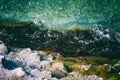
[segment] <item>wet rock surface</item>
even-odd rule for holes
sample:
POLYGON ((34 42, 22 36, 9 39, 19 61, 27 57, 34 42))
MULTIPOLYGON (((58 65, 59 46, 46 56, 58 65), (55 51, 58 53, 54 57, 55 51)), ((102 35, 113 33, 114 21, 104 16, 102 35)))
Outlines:
POLYGON ((119 33, 120 35, 119 29, 115 28, 107 27, 96 27, 89 29, 82 30, 78 29, 73 30, 61 31, 52 30, 46 29, 43 28, 43 25, 39 26, 35 26, 35 24, 33 23, 26 22, 23 26, 22 22, 21 25, 19 27, 11 23, 12 25, 13 26, 4 25, 0 25, 0 39, 10 46, 25 48, 30 47, 31 49, 38 50, 47 50, 59 52, 63 56, 70 56, 74 57, 79 56, 90 56, 92 55, 97 56, 101 56, 111 58, 119 58, 120 54, 120 41, 119 43, 120 38, 119 33))

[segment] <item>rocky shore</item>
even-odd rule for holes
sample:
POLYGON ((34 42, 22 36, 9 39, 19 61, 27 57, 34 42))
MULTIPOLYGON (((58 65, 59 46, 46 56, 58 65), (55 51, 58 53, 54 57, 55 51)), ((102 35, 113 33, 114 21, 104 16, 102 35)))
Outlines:
MULTIPOLYGON (((81 29, 77 28, 69 30, 63 31, 58 31, 54 30, 44 29, 44 25, 38 26, 34 24, 36 23, 30 22, 26 22, 10 21, 0 20, 0 40, 4 41, 4 43, 10 46, 18 47, 23 48, 30 48, 33 50, 47 50, 55 52, 59 52, 62 56, 67 57, 88 56, 100 56, 113 59, 119 59, 120 54, 120 36, 119 29, 107 27, 96 27, 89 29, 81 29)), ((78 27, 80 26, 75 26, 78 27)))
MULTIPOLYGON (((27 48, 21 49, 19 48, 14 51, 12 51, 9 53, 7 53, 7 47, 1 40, 0 47, 0 76, 0 80, 103 80, 103 78, 95 75, 84 75, 80 74, 76 71, 75 71, 68 73, 65 66, 63 62, 59 60, 60 56, 59 53, 54 53, 54 55, 49 53, 50 52, 41 51, 37 51, 29 49, 31 48, 27 48)), ((82 67, 85 68, 85 66, 82 67)))

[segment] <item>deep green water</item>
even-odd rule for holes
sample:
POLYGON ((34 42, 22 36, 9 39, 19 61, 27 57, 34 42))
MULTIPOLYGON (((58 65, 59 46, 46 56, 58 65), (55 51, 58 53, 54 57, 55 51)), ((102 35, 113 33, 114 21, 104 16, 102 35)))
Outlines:
POLYGON ((120 0, 83 0, 21 0, 0 0, 0 18, 3 19, 18 21, 23 21, 21 22, 28 21, 33 21, 35 24, 39 25, 44 24, 44 27, 54 29, 68 29, 77 26, 90 27, 95 26, 92 24, 101 24, 104 26, 108 25, 114 27, 119 27, 120 23, 119 24, 120 20, 120 0))

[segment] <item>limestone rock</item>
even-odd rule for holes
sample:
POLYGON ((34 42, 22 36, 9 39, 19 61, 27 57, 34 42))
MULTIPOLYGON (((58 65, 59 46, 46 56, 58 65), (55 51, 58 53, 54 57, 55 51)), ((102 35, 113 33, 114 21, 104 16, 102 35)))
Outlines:
POLYGON ((40 56, 37 55, 39 54, 35 52, 34 54, 30 48, 27 48, 23 50, 17 54, 18 58, 23 61, 26 62, 26 63, 32 65, 30 64, 37 65, 39 66, 40 62, 40 56))

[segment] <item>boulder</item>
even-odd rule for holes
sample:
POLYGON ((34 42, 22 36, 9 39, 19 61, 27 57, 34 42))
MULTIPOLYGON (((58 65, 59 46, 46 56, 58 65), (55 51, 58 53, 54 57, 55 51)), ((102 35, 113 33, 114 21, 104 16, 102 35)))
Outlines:
POLYGON ((18 57, 21 61, 25 62, 30 65, 35 65, 39 66, 40 62, 40 55, 39 57, 37 52, 34 52, 34 54, 30 48, 25 48, 27 49, 24 49, 17 54, 18 57))
POLYGON ((10 80, 12 80, 16 79, 16 80, 21 78, 25 76, 26 75, 22 68, 20 67, 17 68, 13 70, 4 70, 6 73, 6 78, 10 80))
POLYGON ((52 64, 51 71, 60 70, 58 71, 66 72, 65 68, 63 63, 59 61, 54 62, 52 64))
POLYGON ((52 67, 50 69, 51 73, 52 71, 52 76, 53 76, 60 79, 61 78, 65 77, 67 72, 66 71, 63 63, 59 61, 54 62, 52 63, 52 67))
POLYGON ((18 77, 21 77, 25 75, 25 73, 21 67, 15 69, 11 72, 14 74, 18 77))

